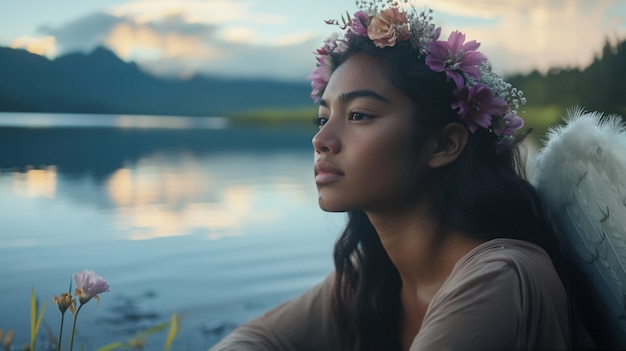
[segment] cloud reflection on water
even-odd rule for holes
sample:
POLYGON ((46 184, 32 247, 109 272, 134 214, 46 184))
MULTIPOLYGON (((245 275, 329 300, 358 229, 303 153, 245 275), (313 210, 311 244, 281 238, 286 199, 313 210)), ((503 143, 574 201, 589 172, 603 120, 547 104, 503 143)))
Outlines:
MULTIPOLYGON (((30 167, 22 172, 14 171, 10 173, 10 185, 14 197, 26 200, 25 205, 33 210, 41 206, 63 213, 62 217, 73 218, 89 208, 107 215, 101 220, 112 220, 113 231, 111 240, 144 240, 176 236, 199 235, 209 240, 246 235, 250 235, 250 228, 286 220, 286 203, 292 209, 313 207, 313 185, 307 183, 308 160, 298 154, 274 154, 265 157, 246 153, 215 156, 199 156, 187 152, 157 153, 147 156, 116 170, 100 184, 71 178, 59 173, 56 166, 48 166, 37 169, 30 167), (38 198, 50 200, 43 204, 37 201, 38 198), (75 201, 87 199, 87 204, 81 204, 75 201), (69 204, 70 210, 62 208, 69 204)), ((43 244, 46 240, 37 240, 37 230, 26 230, 26 236, 34 236, 33 245, 43 244)), ((46 217, 40 217, 42 222, 46 223, 46 217)))
MULTIPOLYGON (((143 240, 173 236, 200 234, 211 240, 232 236, 241 236, 243 228, 278 221, 284 216, 284 204, 310 202, 311 198, 303 185, 303 179, 295 179, 288 176, 272 176, 264 178, 261 183, 249 180, 255 170, 259 165, 243 155, 231 155, 230 166, 224 165, 224 161, 198 159, 193 154, 183 154, 175 158, 161 154, 155 154, 140 160, 134 165, 118 169, 106 182, 104 187, 114 208, 117 229, 131 240, 143 240), (211 163, 221 165, 219 168, 211 167, 211 163)), ((281 169, 285 167, 284 160, 275 157, 270 160, 260 161, 271 169, 281 169)))
POLYGON ((16 196, 33 198, 38 197, 42 197, 50 199, 55 199, 57 188, 57 172, 56 167, 51 166, 40 169, 30 168, 23 172, 11 172, 12 188, 16 196))

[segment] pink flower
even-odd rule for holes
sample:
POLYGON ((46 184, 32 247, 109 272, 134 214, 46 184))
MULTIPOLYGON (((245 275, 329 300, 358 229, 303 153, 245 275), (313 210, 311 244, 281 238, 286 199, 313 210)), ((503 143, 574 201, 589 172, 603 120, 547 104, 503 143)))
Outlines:
POLYGON ((450 106, 454 109, 459 109, 458 113, 465 122, 469 130, 473 133, 477 130, 478 126, 485 128, 489 128, 492 120, 492 115, 501 115, 507 112, 509 107, 505 100, 494 96, 491 90, 481 83, 468 88, 464 87, 455 91, 458 100, 450 106))
POLYGON ((367 28, 370 22, 369 14, 361 10, 355 13, 353 18, 351 22, 351 26, 350 27, 356 35, 364 37, 368 36, 368 30, 367 28))
POLYGON ((319 102, 325 88, 328 83, 330 76, 332 72, 331 61, 331 57, 328 55, 320 55, 316 57, 317 65, 312 72, 312 73, 307 76, 307 79, 311 81, 311 97, 315 103, 319 102))
POLYGON ((397 8, 392 7, 382 11, 379 15, 372 18, 367 29, 369 38, 372 40, 377 47, 382 48, 388 46, 393 47, 397 41, 402 41, 408 39, 410 34, 408 26, 407 14, 398 10, 397 8))
POLYGON ((81 305, 87 303, 92 297, 99 301, 98 294, 110 291, 108 283, 100 276, 93 271, 89 270, 85 270, 79 273, 74 273, 74 278, 76 285, 75 295, 79 297, 79 301, 81 305))
POLYGON ((334 69, 331 55, 339 55, 347 50, 348 44, 345 38, 339 38, 338 34, 334 33, 325 40, 323 46, 317 50, 316 65, 311 74, 307 75, 307 79, 311 81, 312 90, 311 95, 312 99, 317 103, 320 99, 334 69))
POLYGON ((443 72, 456 83, 457 88, 461 89, 465 85, 462 72, 476 78, 480 78, 480 71, 478 67, 486 58, 484 55, 476 51, 480 45, 475 40, 465 43, 465 35, 457 31, 453 31, 449 36, 448 41, 433 40, 429 45, 429 54, 424 61, 431 69, 437 72, 443 72))
POLYGON ((521 128, 524 126, 524 120, 513 112, 506 114, 498 124, 497 126, 494 126, 493 131, 497 136, 506 135, 512 136, 514 134, 521 128))
POLYGON ((317 49, 317 53, 321 55, 326 55, 331 53, 335 53, 339 54, 347 50, 347 42, 343 39, 341 39, 337 33, 332 33, 326 40, 325 38, 324 44, 321 48, 317 49))

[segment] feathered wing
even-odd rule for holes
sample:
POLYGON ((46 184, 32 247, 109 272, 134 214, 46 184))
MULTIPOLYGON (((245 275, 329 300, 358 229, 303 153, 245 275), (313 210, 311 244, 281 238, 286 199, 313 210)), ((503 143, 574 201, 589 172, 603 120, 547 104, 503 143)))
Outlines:
POLYGON ((598 342, 605 347, 626 349, 626 127, 619 116, 605 116, 596 112, 587 112, 581 109, 570 109, 564 119, 567 124, 550 129, 545 144, 536 157, 533 183, 538 189, 557 232, 561 246, 570 257, 580 274, 578 288, 583 289, 582 298, 589 309, 583 312, 584 318, 594 324, 589 326, 598 342))

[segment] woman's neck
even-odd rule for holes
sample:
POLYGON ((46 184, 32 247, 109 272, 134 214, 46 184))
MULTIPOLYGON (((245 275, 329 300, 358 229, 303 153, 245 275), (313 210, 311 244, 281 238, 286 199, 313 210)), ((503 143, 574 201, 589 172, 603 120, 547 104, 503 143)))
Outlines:
POLYGON ((427 211, 414 209, 403 213, 395 211, 391 213, 367 213, 370 220, 377 232, 383 246, 399 273, 402 283, 400 298, 402 307, 400 337, 403 350, 408 350, 414 338, 421 328, 423 319, 432 300, 446 280, 459 260, 476 246, 480 245, 481 241, 473 238, 462 232, 450 229, 442 225, 427 211))
POLYGON ((382 213, 367 213, 370 220, 379 235, 382 244, 398 271, 402 281, 403 291, 412 291, 420 301, 430 301, 450 274, 457 261, 481 242, 457 230, 450 229, 438 222, 432 214, 422 208, 414 208, 404 212, 382 213))

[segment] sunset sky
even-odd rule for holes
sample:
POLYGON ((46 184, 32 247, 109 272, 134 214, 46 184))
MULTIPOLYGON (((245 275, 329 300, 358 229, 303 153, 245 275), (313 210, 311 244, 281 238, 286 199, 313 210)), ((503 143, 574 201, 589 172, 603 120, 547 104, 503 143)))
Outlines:
MULTIPOLYGON (((51 58, 73 51, 89 52, 98 45, 107 46, 124 60, 137 62, 145 69, 157 74, 187 77, 197 73, 227 76, 266 77, 291 80, 303 80, 314 64, 312 53, 335 28, 323 23, 324 19, 338 19, 342 13, 356 11, 353 0, 62 0, 58 1, 36 0, 4 1, 0 15, 0 45, 25 49, 51 58)), ((445 37, 452 30, 458 29, 482 43, 481 50, 490 58, 496 69, 503 73, 527 72, 535 68, 544 71, 551 67, 585 66, 599 53, 606 40, 613 42, 626 39, 626 0, 411 0, 417 8, 429 7, 434 9, 435 24, 442 26, 445 37)))

